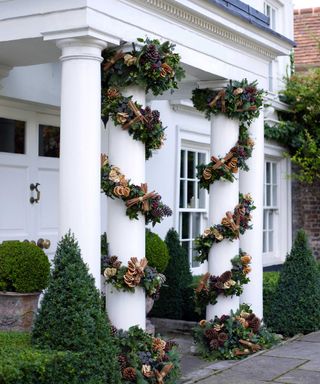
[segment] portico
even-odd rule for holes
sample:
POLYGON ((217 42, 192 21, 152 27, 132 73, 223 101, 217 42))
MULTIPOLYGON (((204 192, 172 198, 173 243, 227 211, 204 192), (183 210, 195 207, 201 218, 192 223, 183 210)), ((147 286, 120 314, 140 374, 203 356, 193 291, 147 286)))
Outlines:
MULTIPOLYGON (((108 217, 107 229, 112 253, 125 253, 123 260, 130 257, 129 252, 133 250, 137 257, 142 258, 144 254, 144 227, 142 219, 132 224, 127 217, 120 216, 116 202, 108 202, 108 213, 101 209, 100 184, 100 164, 101 142, 101 90, 100 73, 101 53, 104 48, 119 45, 121 41, 134 42, 137 37, 148 36, 172 41, 181 57, 187 76, 179 90, 172 94, 167 93, 156 98, 147 95, 147 102, 161 104, 167 131, 167 141, 156 159, 152 159, 153 172, 145 177, 151 189, 159 189, 173 210, 178 208, 173 190, 160 185, 175 183, 176 118, 166 102, 178 105, 186 104, 190 111, 192 107, 187 100, 191 98, 191 90, 205 81, 239 79, 257 80, 261 89, 267 87, 269 63, 279 55, 288 55, 291 48, 290 41, 254 24, 242 20, 215 5, 201 7, 192 2, 147 1, 135 0, 125 2, 113 0, 105 1, 77 0, 66 2, 43 0, 41 14, 34 5, 20 0, 0 2, 0 74, 3 78, 0 96, 9 106, 19 101, 33 106, 36 110, 40 104, 54 106, 60 117, 60 159, 59 170, 58 229, 47 233, 55 240, 70 229, 78 240, 84 258, 99 287, 100 281, 100 251, 101 215, 108 217), (135 236, 123 238, 123 225, 139 226, 131 230, 135 236), (161 173, 161 160, 164 156, 171 160, 172 167, 161 173)), ((253 229, 240 239, 240 244, 253 258, 250 284, 245 287, 241 301, 249 303, 258 316, 262 316, 262 240, 263 116, 251 125, 255 146, 249 165, 251 171, 239 174, 228 193, 222 186, 210 192, 209 224, 219 221, 223 214, 237 205, 239 188, 242 193, 250 192, 257 208, 253 216, 253 229)), ((137 183, 145 181, 144 151, 126 134, 115 127, 111 129, 108 143, 110 159, 137 183), (139 166, 131 160, 140 158, 139 166)), ((206 140, 211 136, 211 154, 225 155, 237 139, 237 122, 218 117, 212 118, 212 133, 204 128, 206 140)), ((0 241, 13 238, 22 240, 28 236, 28 225, 9 227, 4 218, 0 228, 0 241)), ((228 260, 238 252, 239 241, 212 251, 229 254, 228 260)), ((220 256, 218 263, 209 261, 209 273, 221 273, 226 269, 220 256)), ((232 304, 221 302, 219 313, 238 307, 238 298, 233 298, 232 304)), ((144 106, 146 95, 134 89, 131 93, 144 106)), ((166 222, 165 228, 177 227, 177 220, 175 216, 166 222)), ((127 313, 127 327, 136 324, 137 318, 127 313)), ((141 299, 139 324, 144 328, 141 299)), ((11 157, 5 153, 6 163, 9 168, 11 157)), ((10 195, 10 191, 5 189, 4 196, 10 195)), ((8 206, 12 208, 15 204, 13 199, 8 206)), ((118 313, 115 318, 125 315, 118 313)))

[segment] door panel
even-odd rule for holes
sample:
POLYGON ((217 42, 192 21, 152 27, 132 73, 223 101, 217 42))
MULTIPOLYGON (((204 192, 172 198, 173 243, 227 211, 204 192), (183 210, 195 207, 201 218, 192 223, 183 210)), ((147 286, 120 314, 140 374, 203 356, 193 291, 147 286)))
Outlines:
POLYGON ((29 236, 29 225, 30 223, 28 219, 30 213, 29 210, 29 202, 30 194, 28 188, 29 170, 27 166, 15 166, 1 165, 0 163, 0 178, 1 182, 0 193, 0 242, 9 238, 23 239, 29 236))
POLYGON ((36 229, 36 237, 39 238, 50 239, 51 245, 47 252, 47 253, 51 258, 55 252, 58 236, 58 231, 59 209, 58 196, 59 190, 58 186, 59 178, 58 168, 52 169, 39 168, 37 180, 40 184, 39 189, 41 191, 40 200, 36 208, 38 211, 36 229))

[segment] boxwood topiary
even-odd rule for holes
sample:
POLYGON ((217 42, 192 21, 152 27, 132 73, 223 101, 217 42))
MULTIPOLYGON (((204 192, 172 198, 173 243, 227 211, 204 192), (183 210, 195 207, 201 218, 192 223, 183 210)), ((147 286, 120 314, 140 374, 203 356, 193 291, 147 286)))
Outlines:
POLYGON ((50 264, 47 256, 42 249, 31 243, 15 241, 5 241, 0 246, 0 290, 5 291, 25 293, 36 292, 42 291, 47 285, 50 272, 50 264))
POLYGON ((162 273, 166 268, 168 264, 170 256, 169 255, 168 249, 166 244, 158 235, 154 233, 147 229, 146 233, 145 254, 148 261, 148 265, 156 268, 158 272, 162 273))
POLYGON ((193 310, 193 291, 191 287, 192 281, 192 275, 190 271, 189 263, 187 254, 184 248, 180 245, 178 233, 173 228, 167 232, 165 241, 169 250, 170 260, 164 273, 166 277, 166 283, 161 289, 159 300, 155 302, 154 306, 151 312, 151 316, 175 319, 188 319, 188 317, 193 310))
POLYGON ((272 330, 287 336, 291 336, 300 333, 309 333, 320 329, 320 274, 316 262, 308 245, 307 237, 304 231, 300 230, 297 234, 291 253, 287 257, 280 274, 279 283, 273 300, 271 304, 271 313, 268 319, 268 325, 272 330))
POLYGON ((88 269, 82 260, 79 247, 73 236, 69 233, 59 242, 54 261, 54 268, 48 288, 44 296, 35 324, 32 335, 33 344, 40 348, 61 351, 71 351, 77 353, 82 353, 82 364, 79 370, 79 383, 116 384, 121 381, 117 357, 118 350, 115 346, 111 333, 110 326, 107 321, 106 314, 102 312, 100 295, 94 284, 94 278, 88 273, 88 269))

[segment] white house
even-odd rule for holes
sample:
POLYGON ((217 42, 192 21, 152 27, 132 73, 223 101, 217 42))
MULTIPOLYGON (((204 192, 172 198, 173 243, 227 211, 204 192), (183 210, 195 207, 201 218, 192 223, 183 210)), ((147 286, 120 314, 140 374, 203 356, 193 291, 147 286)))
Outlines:
MULTIPOLYGON (((169 228, 174 227, 179 232, 182 243, 188 250, 192 269, 195 274, 203 273, 207 267, 198 265, 193 259, 192 241, 210 222, 208 215, 209 198, 206 193, 199 191, 194 169, 198 162, 210 157, 210 122, 194 109, 190 100, 192 89, 198 86, 216 87, 230 79, 258 81, 260 87, 269 91, 269 105, 265 112, 265 119, 272 122, 276 117, 276 110, 286 107, 277 100, 276 93, 286 72, 293 43, 293 9, 291 0, 248 0, 244 2, 235 0, 0 0, 0 241, 9 239, 32 240, 42 238, 51 240, 50 255, 54 253, 59 236, 71 228, 77 236, 86 261, 95 277, 99 276, 100 234, 107 229, 107 199, 100 195, 100 152, 108 152, 108 131, 100 121, 100 73, 101 51, 108 46, 118 46, 121 41, 132 42, 140 36, 172 41, 181 57, 187 75, 176 92, 158 97, 147 96, 147 101, 160 111, 162 122, 167 126, 165 146, 146 163, 146 179, 150 190, 154 189, 162 195, 163 201, 173 209, 174 214, 153 229, 163 237, 169 228)), ((264 143, 263 133, 264 121, 263 112, 252 126, 252 134, 256 142, 253 157, 249 160, 250 172, 240 173, 240 191, 251 192, 257 208, 254 214, 254 229, 239 242, 255 257, 256 276, 252 276, 252 287, 261 285, 261 266, 281 263, 291 245, 290 188, 286 176, 290 169, 288 161, 282 157, 282 149, 271 143, 264 143)), ((257 293, 250 287, 244 300, 255 301, 249 297, 257 293)), ((261 311, 261 293, 259 300, 257 312, 261 311)))

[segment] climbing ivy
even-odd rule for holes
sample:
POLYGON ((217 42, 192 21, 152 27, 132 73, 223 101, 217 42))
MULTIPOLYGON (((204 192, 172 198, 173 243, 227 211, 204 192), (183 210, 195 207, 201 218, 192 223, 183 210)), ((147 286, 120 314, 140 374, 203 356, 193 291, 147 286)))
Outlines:
POLYGON ((274 126, 265 126, 265 138, 277 140, 288 148, 288 153, 293 163, 297 165, 297 170, 294 176, 301 181, 311 183, 320 178, 320 68, 316 68, 303 73, 296 73, 285 79, 285 90, 281 92, 281 100, 289 105, 289 110, 280 114, 280 122, 274 126))

